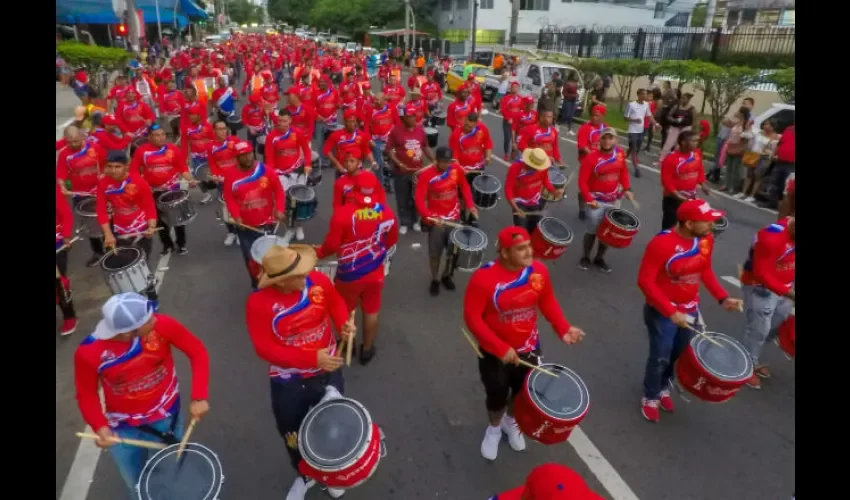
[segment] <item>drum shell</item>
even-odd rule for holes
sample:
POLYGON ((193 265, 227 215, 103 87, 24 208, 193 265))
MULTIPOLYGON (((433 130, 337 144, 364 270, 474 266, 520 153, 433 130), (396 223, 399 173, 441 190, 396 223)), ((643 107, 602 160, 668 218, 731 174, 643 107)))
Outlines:
POLYGON ((314 270, 321 273, 325 275, 333 282, 335 278, 338 266, 338 261, 319 261, 314 268, 314 270))
POLYGON ((610 211, 604 215, 597 229, 596 235, 599 241, 607 246, 620 249, 628 247, 638 232, 640 226, 633 228, 627 228, 616 224, 610 217, 610 211))
POLYGON ((437 147, 439 139, 439 132, 435 129, 426 129, 426 135, 429 146, 432 149, 437 147))
POLYGON ((317 468, 304 456, 299 464, 299 473, 312 478, 328 487, 340 489, 348 489, 356 487, 368 480, 376 471, 381 459, 385 454, 381 440, 381 432, 377 425, 372 423, 371 437, 363 453, 351 463, 337 470, 324 470, 317 468))
POLYGON ((432 120, 434 124, 434 125, 439 126, 445 125, 446 121, 446 115, 444 114, 432 114, 432 120))
POLYGON ((80 217, 80 221, 84 227, 89 236, 94 238, 103 236, 102 228, 97 220, 97 216, 95 207, 96 203, 94 197, 84 197, 74 202, 74 212, 80 217))
POLYGON ((727 229, 729 224, 728 220, 725 216, 721 216, 719 220, 715 222, 712 230, 715 237, 719 236, 727 229))
POLYGON ((226 118, 226 122, 229 127, 237 131, 241 130, 244 126, 240 116, 233 114, 235 115, 230 115, 226 118))
POLYGON ((488 175, 490 174, 481 174, 475 178, 470 184, 473 196, 473 201, 475 206, 480 209, 487 210, 491 209, 497 206, 502 188, 501 183, 495 176, 489 176, 496 179, 499 183, 499 188, 493 192, 489 193, 483 191, 476 185, 475 180, 482 176, 488 175))
MULTIPOLYGON (((564 200, 565 194, 563 191, 560 195, 556 197, 554 193, 548 191, 547 189, 543 188, 541 194, 542 199, 551 202, 558 202, 564 200)), ((565 188, 568 178, 564 177, 556 181, 552 181, 553 186, 556 190, 560 190, 565 188)), ((557 169, 556 171, 560 173, 557 169)), ((550 178, 551 181, 551 175, 550 178)))
POLYGON ((187 225, 193 221, 197 215, 195 208, 188 196, 188 191, 182 190, 170 191, 163 192, 157 195, 156 200, 157 207, 161 214, 163 221, 170 226, 175 227, 187 225), (185 195, 181 198, 166 202, 161 201, 161 197, 174 192, 179 192, 185 195))
POLYGON ((147 264, 145 251, 141 249, 135 248, 138 252, 138 256, 129 264, 115 269, 106 268, 109 257, 118 253, 132 251, 124 247, 120 247, 106 253, 106 254, 100 262, 100 266, 103 272, 105 281, 111 292, 115 294, 131 292, 142 293, 151 285, 149 280, 151 273, 147 264))
POLYGON ((752 375, 752 369, 748 376, 741 377, 738 381, 719 378, 703 366, 698 359, 693 347, 693 341, 691 341, 676 363, 675 367, 676 379, 681 387, 703 401, 713 403, 720 403, 728 401, 741 389, 752 375))
POLYGON ((474 248, 464 247, 458 244, 455 237, 455 233, 462 230, 461 228, 454 228, 450 234, 449 239, 452 246, 452 250, 454 258, 454 269, 465 272, 473 272, 479 268, 484 263, 484 252, 488 245, 488 240, 485 232, 475 228, 468 227, 463 229, 465 229, 480 233, 483 238, 483 244, 478 248, 474 248))
POLYGON ((795 315, 791 314, 778 328, 777 337, 778 344, 782 351, 792 358, 795 357, 796 329, 795 322, 795 315))
POLYGON ((295 186, 291 186, 287 191, 286 196, 286 211, 288 215, 296 221, 311 220, 315 215, 318 204, 318 200, 314 193, 312 200, 306 201, 293 200, 289 192, 295 186))
MULTIPOLYGON (((148 491, 149 481, 170 476, 169 472, 162 471, 154 472, 159 463, 176 463, 176 453, 180 446, 179 442, 156 452, 145 464, 140 474, 136 487, 137 498, 141 500, 151 500, 162 498, 159 494, 153 495, 148 491)), ((224 480, 224 475, 220 459, 213 451, 206 447, 197 443, 188 442, 183 453, 196 453, 204 457, 204 461, 210 468, 212 483, 200 485, 203 489, 200 493, 205 493, 204 499, 216 500, 221 490, 224 480)), ((171 492, 171 496, 177 493, 171 492)))
POLYGON ((533 231, 530 241, 534 252, 534 256, 542 260, 554 260, 561 256, 567 249, 573 238, 571 231, 570 238, 565 241, 554 241, 540 230, 540 223, 550 217, 545 217, 538 223, 538 227, 533 231))
POLYGON ((568 440, 572 432, 586 416, 589 409, 589 404, 581 414, 571 419, 560 419, 547 414, 536 405, 532 400, 529 392, 528 383, 532 370, 526 377, 523 387, 514 400, 514 418, 523 434, 533 440, 546 445, 557 444, 568 440))

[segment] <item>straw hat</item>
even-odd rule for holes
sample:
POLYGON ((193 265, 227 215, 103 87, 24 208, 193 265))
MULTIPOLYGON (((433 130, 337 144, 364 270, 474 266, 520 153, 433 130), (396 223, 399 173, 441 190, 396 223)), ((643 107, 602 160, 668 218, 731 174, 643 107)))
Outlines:
POLYGON ((547 170, 551 165, 551 160, 545 151, 540 148, 527 148, 522 155, 522 160, 524 164, 536 170, 547 170))
POLYGON ((258 288, 265 288, 293 276, 304 276, 313 270, 318 260, 315 249, 309 245, 299 244, 291 244, 287 247, 275 245, 270 248, 262 258, 262 265, 263 271, 258 284, 258 288))

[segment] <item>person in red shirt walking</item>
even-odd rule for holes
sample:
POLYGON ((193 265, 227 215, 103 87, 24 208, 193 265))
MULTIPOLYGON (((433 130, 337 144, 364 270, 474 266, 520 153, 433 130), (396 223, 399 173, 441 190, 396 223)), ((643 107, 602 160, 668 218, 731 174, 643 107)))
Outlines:
POLYGON ((154 453, 149 449, 119 443, 119 438, 161 442, 168 445, 179 443, 183 436, 184 417, 181 413, 179 386, 172 353, 172 345, 187 355, 192 373, 190 416, 192 420, 201 420, 208 412, 209 357, 204 344, 176 319, 162 314, 156 314, 147 299, 139 294, 130 292, 111 296, 102 308, 103 317, 92 334, 85 339, 75 351, 74 360, 76 395, 79 408, 84 420, 99 435, 95 445, 101 448, 108 448, 131 495, 137 495, 136 487, 144 467, 154 453), (103 404, 98 393, 99 386, 104 391, 103 404))
POLYGON ((391 165, 387 165, 384 158, 388 140, 391 132, 399 120, 397 108, 388 104, 386 97, 383 93, 378 93, 374 98, 374 103, 371 109, 364 109, 365 114, 362 118, 364 130, 371 140, 370 144, 372 148, 373 157, 378 164, 377 175, 386 191, 392 194, 392 176, 391 165))
MULTIPOLYGON (((206 121, 202 121, 201 117, 206 111, 201 105, 195 105, 189 109, 189 123, 181 128, 181 146, 186 157, 190 162, 191 170, 193 177, 198 177, 200 167, 208 164, 208 150, 215 137, 212 125, 206 121)), ((208 179, 203 179, 199 183, 203 195, 200 201, 201 205, 209 202, 213 196, 208 192, 216 188, 216 183, 208 179)))
POLYGON ((755 241, 751 246, 740 279, 742 288, 746 326, 742 341, 753 362, 754 374, 746 384, 753 389, 761 389, 761 378, 767 379, 771 376, 766 364, 760 364, 760 355, 765 342, 792 313, 796 299, 795 290, 796 247, 795 232, 795 216, 781 219, 778 223, 768 225, 757 233, 755 241))
POLYGON ((710 264, 714 245, 713 223, 725 214, 711 207, 704 200, 689 200, 680 205, 677 211, 678 222, 675 227, 664 230, 650 241, 645 250, 638 273, 638 286, 645 296, 644 321, 648 331, 650 352, 646 364, 641 412, 649 422, 660 422, 659 408, 671 413, 674 409, 670 390, 676 361, 685 349, 694 333, 688 328, 701 321, 699 309, 699 280, 703 283, 711 295, 728 311, 737 311, 743 306, 740 299, 731 298, 719 282, 710 264))
POLYGON ((252 147, 252 151, 259 148, 257 140, 260 136, 265 135, 271 127, 270 126, 277 121, 277 117, 266 110, 263 104, 262 94, 255 93, 248 96, 248 104, 243 107, 241 113, 242 122, 246 129, 246 136, 252 147))
POLYGON ((375 169, 378 165, 373 155, 369 136, 357 127, 358 116, 354 110, 346 110, 344 116, 344 128, 333 132, 323 143, 322 153, 329 159, 331 164, 336 169, 336 179, 345 174, 345 170, 342 163, 349 152, 362 162, 366 160, 370 162, 371 168, 375 169))
POLYGON ((313 106, 316 112, 316 126, 318 137, 318 147, 322 161, 327 164, 332 163, 324 151, 327 135, 338 126, 340 101, 338 93, 331 87, 326 79, 323 78, 318 81, 318 90, 315 95, 313 106))
POLYGON ((530 126, 539 122, 538 110, 534 109, 535 99, 533 95, 522 96, 523 110, 512 118, 512 135, 511 146, 514 161, 518 158, 520 151, 518 147, 518 143, 520 132, 530 126))
MULTIPOLYGON (((428 107, 429 115, 430 117, 441 107, 441 103, 443 96, 439 83, 435 81, 435 77, 434 70, 432 69, 427 71, 426 77, 427 81, 421 85, 420 90, 423 99, 428 107)), ((431 126, 434 126, 432 122, 431 126)))
POLYGON ((56 195, 56 291, 56 300, 63 315, 63 322, 60 332, 61 336, 71 335, 76 330, 77 320, 73 303, 70 282, 67 276, 68 257, 72 240, 74 225, 73 213, 70 205, 57 184, 55 189, 56 195))
POLYGON ((551 160, 541 148, 529 148, 524 151, 520 160, 515 161, 508 169, 505 180, 505 196, 509 205, 513 210, 513 222, 515 226, 524 227, 530 234, 534 231, 542 218, 540 214, 546 203, 542 198, 542 189, 559 195, 564 190, 556 190, 549 177, 548 170, 551 166, 551 160), (527 214, 527 212, 534 212, 534 214, 527 214))
MULTIPOLYGON (((240 97, 234 85, 230 83, 227 77, 222 76, 217 79, 217 87, 213 92, 211 96, 211 101, 215 110, 216 110, 218 119, 226 121, 228 116, 235 115, 237 102, 240 97)), ((231 129, 231 135, 237 135, 237 130, 234 125, 231 129)))
POLYGON ((533 259, 533 252, 528 231, 521 227, 509 226, 498 233, 497 258, 474 272, 471 277, 464 296, 464 320, 467 327, 479 342, 483 356, 479 361, 479 372, 485 391, 489 424, 481 445, 481 455, 488 460, 496 460, 503 431, 507 435, 510 447, 516 451, 525 450, 525 442, 513 416, 513 399, 522 388, 530 368, 519 364, 520 360, 536 364, 540 354, 540 342, 537 323, 538 309, 552 326, 556 335, 567 344, 579 343, 585 335, 581 329, 571 325, 565 317, 555 296, 548 270, 543 263, 533 259))
POLYGON ((168 123, 171 130, 172 139, 179 135, 180 126, 180 122, 179 118, 186 101, 183 93, 176 88, 176 84, 173 80, 169 80, 159 87, 162 89, 157 95, 157 102, 161 115, 164 120, 164 123, 168 123))
POLYGON ((509 161, 513 143, 513 133, 514 123, 523 112, 524 102, 524 97, 519 94, 520 86, 520 82, 512 81, 509 87, 509 93, 504 96, 498 105, 503 117, 502 122, 504 157, 504 161, 509 161))
POLYGON ((389 77, 389 84, 383 87, 382 86, 382 91, 386 98, 389 105, 398 109, 400 107, 406 96, 406 90, 400 85, 399 80, 397 75, 391 73, 389 77))
MULTIPOLYGON (((214 137, 208 146, 207 158, 211 180, 215 182, 219 195, 223 200, 222 190, 222 186, 226 173, 237 168, 237 164, 235 148, 235 144, 242 140, 233 135, 228 136, 229 126, 224 120, 217 120, 213 125, 214 137)), ((236 228, 231 224, 225 221, 227 232, 224 242, 225 246, 230 246, 237 241, 236 228)))
MULTIPOLYGON (((477 113, 469 113, 466 118, 462 127, 456 128, 449 137, 449 145, 457 161, 465 173, 467 182, 471 185, 474 178, 483 173, 486 167, 491 162, 493 145, 490 132, 486 125, 480 120, 477 113)), ((474 226, 478 226, 478 221, 467 212, 464 218, 465 222, 474 226)))
POLYGON ((296 88, 290 87, 287 92, 287 98, 288 104, 284 109, 290 113, 292 123, 291 127, 304 133, 310 141, 314 137, 315 121, 316 120, 315 113, 311 105, 308 105, 302 101, 300 94, 296 88))
POLYGON ((124 151, 130 144, 131 138, 120 122, 112 115, 107 115, 95 114, 92 118, 92 123, 93 127, 86 139, 92 142, 96 142, 108 151, 124 151))
POLYGON ((522 152, 529 148, 538 148, 543 149, 552 160, 554 164, 560 168, 564 168, 561 157, 559 142, 559 135, 557 126, 554 125, 554 115, 552 111, 544 110, 539 113, 538 122, 528 126, 521 130, 517 138, 517 146, 519 151, 522 152))
MULTIPOLYGON (((274 129, 267 135, 264 158, 266 166, 278 176, 284 193, 292 186, 298 184, 306 184, 312 170, 311 161, 310 138, 305 132, 291 128, 292 118, 290 111, 284 109, 279 112, 278 121, 274 129)), ((287 229, 284 239, 288 241, 294 237, 301 242, 305 237, 302 221, 295 221, 294 226, 287 229)))
MULTIPOLYGON (((349 311, 345 301, 328 277, 314 269, 318 259, 312 246, 292 243, 289 247, 272 246, 262 259, 263 272, 258 291, 249 296, 246 306, 246 321, 249 335, 259 358, 269 363, 272 408, 278 432, 287 444, 286 449, 293 467, 297 472, 301 457, 297 445, 297 431, 311 407, 344 393, 344 382, 341 368, 344 360, 340 355, 338 340, 331 327, 335 328, 340 338, 352 343, 356 327, 349 320, 349 311)), ((305 494, 316 482, 298 474, 285 498, 291 500, 303 500, 305 494)), ((339 498, 345 491, 330 489, 333 498, 339 498)))
POLYGON ((457 92, 455 101, 450 104, 447 110, 446 121, 446 125, 452 132, 457 128, 461 127, 468 114, 476 111, 474 99, 469 94, 469 89, 463 86, 457 92))
MULTIPOLYGON (((602 131, 609 127, 604 122, 604 118, 607 108, 603 105, 596 105, 591 108, 590 119, 579 127, 577 135, 578 162, 581 164, 585 156, 598 149, 602 131)), ((585 201, 582 196, 578 196, 579 216, 580 220, 586 220, 585 205, 585 201)))
POLYGON ((608 209, 620 207, 620 201, 623 196, 633 202, 634 197, 631 187, 625 152, 617 146, 617 131, 610 127, 602 131, 599 148, 583 158, 579 173, 579 186, 580 196, 584 198, 587 226, 583 241, 583 253, 578 265, 579 269, 586 270, 591 266, 590 256, 595 243, 597 243, 597 254, 591 263, 604 273, 610 273, 611 269, 603 258, 608 247, 596 239, 596 232, 608 209))
POLYGON ((150 126, 154 123, 156 118, 153 111, 148 104, 139 100, 138 92, 134 89, 129 89, 124 94, 125 101, 117 106, 115 113, 116 117, 122 122, 128 133, 134 137, 140 137, 144 135, 150 126))
POLYGON ((678 148, 666 156, 661 164, 661 181, 663 194, 662 203, 662 228, 671 228, 677 223, 676 212, 682 202, 696 198, 698 188, 702 190, 705 195, 710 195, 710 190, 705 184, 706 180, 705 171, 702 159, 702 151, 698 149, 698 138, 693 131, 685 131, 680 134, 677 139, 678 148))
POLYGON ((603 497, 590 490, 583 478, 574 471, 563 465, 552 463, 547 463, 534 468, 528 476, 524 484, 519 487, 492 497, 488 500, 604 500, 603 497))
POLYGON ((415 107, 416 122, 417 126, 421 126, 425 127, 427 122, 426 120, 430 121, 430 115, 424 100, 421 97, 421 93, 418 87, 411 91, 408 100, 405 104, 405 106, 411 106, 415 107))
POLYGON ((359 304, 363 313, 363 341, 360 348, 359 358, 362 365, 368 364, 376 353, 374 342, 377 335, 383 285, 388 269, 388 250, 396 245, 398 238, 398 219, 390 208, 376 198, 382 190, 377 178, 369 172, 362 172, 355 176, 352 201, 334 209, 329 230, 322 245, 317 248, 317 257, 321 259, 335 254, 339 257, 334 283, 335 287, 345 301, 349 311, 355 310, 359 304))
MULTIPOLYGON (((336 180, 334 184, 333 191, 332 206, 335 208, 350 203, 356 203, 355 196, 358 192, 357 187, 359 176, 372 177, 377 178, 371 171, 360 168, 361 162, 353 153, 347 152, 343 160, 343 166, 345 173, 336 180)), ((386 203, 386 194, 378 181, 378 188, 369 193, 372 201, 379 203, 386 203)))
POLYGON ((397 211, 400 223, 399 233, 404 236, 411 226, 417 232, 421 231, 421 226, 418 220, 414 198, 414 176, 423 166, 423 157, 434 163, 434 155, 428 144, 423 127, 416 125, 416 108, 406 106, 400 110, 400 119, 401 123, 395 126, 390 133, 387 145, 390 158, 395 167, 393 174, 393 185, 396 197, 397 211))

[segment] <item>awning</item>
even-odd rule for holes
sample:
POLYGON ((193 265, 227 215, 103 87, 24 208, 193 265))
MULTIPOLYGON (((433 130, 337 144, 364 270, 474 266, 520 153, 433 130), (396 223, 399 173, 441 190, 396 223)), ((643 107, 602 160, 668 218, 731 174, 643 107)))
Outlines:
POLYGON ((209 16, 206 11, 199 6, 192 0, 180 0, 180 10, 191 20, 207 20, 209 16))
POLYGON ((114 10, 112 0, 56 0, 56 22, 62 24, 116 24, 120 22, 114 10))
MULTIPOLYGON (((162 25, 174 25, 174 11, 177 0, 158 0, 159 20, 162 25)), ((157 0, 136 0, 136 8, 142 10, 145 24, 157 24, 157 0)), ((178 9, 177 20, 178 27, 182 28, 189 24, 188 20, 178 9)))

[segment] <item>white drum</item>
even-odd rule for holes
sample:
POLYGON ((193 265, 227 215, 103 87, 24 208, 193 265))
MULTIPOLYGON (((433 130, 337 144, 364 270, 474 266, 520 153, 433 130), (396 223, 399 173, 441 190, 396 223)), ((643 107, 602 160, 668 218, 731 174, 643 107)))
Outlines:
POLYGON ((132 292, 143 293, 155 280, 147 265, 145 252, 141 249, 136 247, 118 247, 106 253, 99 263, 103 272, 106 283, 113 294, 132 292))
POLYGON ((97 222, 96 206, 96 201, 95 197, 84 197, 75 202, 74 207, 74 211, 80 218, 80 223, 90 237, 94 238, 103 236, 101 225, 97 222))

